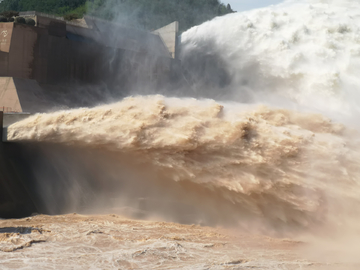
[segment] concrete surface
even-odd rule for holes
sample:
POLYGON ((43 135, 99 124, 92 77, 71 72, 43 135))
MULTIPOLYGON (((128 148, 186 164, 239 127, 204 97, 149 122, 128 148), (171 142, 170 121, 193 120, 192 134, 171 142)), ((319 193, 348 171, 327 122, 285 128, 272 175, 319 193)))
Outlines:
POLYGON ((177 41, 178 31, 179 25, 177 21, 176 21, 172 23, 154 31, 153 33, 157 34, 159 35, 169 51, 172 58, 177 58, 177 45, 178 47, 177 41))
POLYGON ((6 112, 25 112, 32 113, 46 111, 48 108, 48 104, 44 96, 41 88, 35 80, 23 79, 19 78, 7 77, 0 77, 0 110, 6 112))
POLYGON ((11 41, 13 30, 14 23, 0 23, 0 51, 3 52, 9 52, 10 48, 11 41))

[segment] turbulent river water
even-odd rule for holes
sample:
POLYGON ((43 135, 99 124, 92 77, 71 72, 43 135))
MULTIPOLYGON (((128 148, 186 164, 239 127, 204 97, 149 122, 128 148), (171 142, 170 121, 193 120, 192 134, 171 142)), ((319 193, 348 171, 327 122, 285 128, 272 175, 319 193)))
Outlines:
MULTIPOLYGON (((162 257, 160 248, 148 248, 119 260, 130 268, 143 267, 160 256, 163 264, 150 264, 155 268, 177 268, 169 253, 182 267, 211 269, 256 267, 263 269, 351 269, 346 263, 356 263, 356 249, 353 245, 359 237, 360 187, 360 141, 359 137, 360 95, 360 1, 311 0, 307 1, 290 1, 271 7, 219 17, 182 33, 181 58, 190 75, 203 76, 205 80, 192 84, 188 98, 178 98, 159 95, 141 96, 135 95, 111 104, 36 115, 8 127, 8 140, 44 142, 100 151, 105 163, 99 181, 108 177, 119 180, 129 199, 114 201, 113 208, 134 207, 136 199, 149 196, 159 201, 146 216, 152 219, 226 227, 259 232, 267 234, 293 237, 306 234, 310 238, 321 235, 324 239, 315 249, 319 254, 328 246, 333 246, 335 250, 347 250, 338 264, 325 265, 295 260, 291 255, 277 255, 264 264, 262 255, 246 260, 229 261, 222 264, 215 258, 213 262, 195 244, 181 236, 188 228, 177 236, 184 244, 172 246, 168 243, 164 249, 170 257, 162 257), (339 240, 328 244, 329 235, 339 240), (155 211, 164 205, 168 206, 166 211, 155 211), (284 258, 290 262, 281 264, 284 258), (184 258, 178 254, 188 254, 184 258)), ((242 248, 235 245, 217 251, 210 256, 226 256, 242 248)), ((105 235, 111 235, 111 229, 107 227, 105 235)), ((222 242, 209 247, 222 247, 222 242)), ((154 229, 157 225, 152 224, 148 230, 154 229)))

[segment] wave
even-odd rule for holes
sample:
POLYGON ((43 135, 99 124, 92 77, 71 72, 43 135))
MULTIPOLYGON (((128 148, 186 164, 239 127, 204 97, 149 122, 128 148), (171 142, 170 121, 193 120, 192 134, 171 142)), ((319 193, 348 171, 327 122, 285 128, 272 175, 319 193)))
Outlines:
MULTIPOLYGON (((210 100, 168 98, 159 96, 148 96, 129 97, 118 103, 91 108, 85 108, 35 115, 8 127, 8 139, 12 141, 27 141, 48 142, 89 149, 97 149, 109 153, 103 162, 115 164, 112 167, 132 168, 133 173, 139 169, 147 171, 147 175, 137 176, 136 186, 152 183, 158 187, 151 187, 161 191, 155 197, 168 197, 167 192, 173 195, 176 184, 182 191, 179 201, 194 201, 191 207, 207 213, 205 218, 210 224, 239 223, 245 220, 259 220, 274 227, 302 228, 327 223, 335 225, 341 216, 346 217, 356 214, 359 204, 360 158, 358 133, 319 114, 309 114, 257 105, 241 105, 234 103, 221 103, 210 100), (214 218, 215 216, 229 216, 222 221, 214 218), (212 207, 205 210, 204 201, 212 207), (217 206, 213 202, 222 202, 217 206)), ((138 194, 133 186, 127 195, 138 199, 147 193, 138 194)), ((103 168, 98 181, 102 181, 109 168, 103 168)), ((118 173, 118 179, 122 178, 123 173, 118 173)))
POLYGON ((181 35, 181 59, 188 72, 188 76, 196 82, 192 92, 197 96, 251 103, 258 102, 295 109, 306 107, 333 117, 359 115, 359 79, 357 75, 360 71, 360 26, 360 2, 355 0, 342 1, 324 0, 303 0, 301 1, 290 1, 270 7, 218 17, 199 26, 194 27, 181 35))

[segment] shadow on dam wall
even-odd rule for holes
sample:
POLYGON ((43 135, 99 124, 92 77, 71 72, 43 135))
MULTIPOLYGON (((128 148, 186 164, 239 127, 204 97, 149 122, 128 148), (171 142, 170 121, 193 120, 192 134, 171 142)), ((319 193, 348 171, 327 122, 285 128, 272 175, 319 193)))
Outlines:
POLYGON ((25 142, 0 143, 0 218, 17 218, 29 216, 35 213, 55 215, 76 212, 82 214, 120 214, 131 218, 164 220, 186 224, 199 224, 213 226, 233 226, 246 221, 261 223, 272 227, 278 230, 287 230, 289 223, 293 223, 290 229, 299 229, 304 225, 295 218, 285 222, 277 218, 270 209, 276 206, 277 210, 288 215, 313 222, 312 217, 305 212, 295 209, 289 204, 270 193, 241 194, 223 187, 209 186, 204 183, 197 183, 189 180, 174 181, 174 172, 169 168, 163 168, 155 167, 144 157, 144 153, 128 153, 110 150, 105 146, 86 146, 25 142), (251 206, 256 201, 257 215, 251 206))
POLYGON ((147 162, 141 159, 142 154, 134 154, 114 152, 108 149, 92 147, 68 146, 58 144, 23 142, 0 143, 0 218, 17 218, 29 216, 35 213, 55 215, 75 212, 83 214, 119 214, 134 218, 144 219, 153 218, 188 224, 216 225, 221 224, 236 224, 240 215, 248 215, 246 208, 227 200, 223 195, 226 190, 212 189, 200 184, 189 181, 175 181, 170 177, 171 173, 155 169, 147 162))
POLYGON ((7 142, 0 144, 0 218, 16 218, 29 216, 35 213, 48 214, 61 214, 74 212, 83 213, 116 213, 136 218, 149 218, 153 216, 162 217, 166 220, 187 223, 217 224, 219 220, 226 222, 233 222, 232 215, 227 216, 225 211, 235 210, 236 206, 232 203, 222 198, 221 191, 215 191, 190 181, 173 181, 167 172, 155 170, 146 161, 142 161, 142 155, 116 152, 107 149, 94 147, 68 146, 59 144, 24 142, 7 142))
POLYGON ((22 147, 21 145, 0 142, 0 218, 16 218, 30 215, 37 211, 36 206, 36 198, 34 197, 35 187, 27 163, 23 154, 22 147))
MULTIPOLYGON (((14 142, 2 143, 0 145, 0 218, 17 218, 29 216, 36 213, 47 214, 60 214, 84 210, 92 207, 92 204, 96 203, 96 195, 101 194, 101 182, 94 171, 94 164, 84 157, 87 155, 86 150, 80 151, 76 151, 72 148, 42 143, 14 142)), ((111 183, 107 182, 107 189, 111 183)))

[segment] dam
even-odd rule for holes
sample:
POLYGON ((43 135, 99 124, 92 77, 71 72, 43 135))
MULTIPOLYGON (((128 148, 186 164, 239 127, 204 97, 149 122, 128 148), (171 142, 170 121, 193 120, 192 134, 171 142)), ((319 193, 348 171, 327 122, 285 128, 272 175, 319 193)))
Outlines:
MULTIPOLYGON (((332 213, 343 213, 345 218, 357 214, 358 195, 353 183, 358 181, 359 146, 356 126, 358 111, 355 74, 350 67, 357 67, 352 57, 357 51, 344 44, 351 41, 355 49, 359 45, 351 32, 323 22, 319 28, 304 29, 300 17, 291 22, 301 39, 292 39, 286 29, 287 12, 274 17, 278 7, 264 10, 274 22, 269 25, 281 25, 272 31, 283 38, 281 44, 267 32, 268 21, 263 21, 260 10, 244 14, 233 14, 207 22, 182 34, 181 39, 181 55, 176 50, 176 23, 164 28, 174 41, 165 46, 165 39, 153 33, 145 34, 163 43, 154 49, 165 49, 166 54, 132 50, 122 58, 111 49, 108 56, 118 56, 125 61, 114 61, 109 63, 125 63, 125 66, 107 66, 103 92, 92 92, 95 103, 88 102, 86 94, 91 88, 80 89, 72 82, 64 86, 38 80, 34 77, 14 78, 3 78, 2 92, 13 105, 3 104, 4 108, 18 106, 17 112, 5 111, 4 124, 20 112, 25 119, 14 123, 3 130, 4 172, 3 190, 7 192, 3 204, 12 205, 13 209, 27 209, 16 206, 22 199, 27 201, 28 212, 52 213, 87 212, 94 204, 111 212, 124 211, 138 216, 147 215, 145 208, 149 206, 154 214, 168 217, 179 212, 183 213, 173 218, 176 222, 197 223, 216 225, 221 223, 234 224, 241 221, 244 216, 277 229, 296 229, 317 226, 325 221, 331 224, 337 224, 332 213), (50 104, 45 95, 58 102, 53 111, 37 115, 31 98, 42 100, 45 107, 50 104), (155 62, 167 71, 158 75, 156 68, 147 73, 141 73, 139 58, 142 54, 145 67, 152 67, 155 62), (161 86, 170 83, 173 90, 179 77, 188 83, 178 91, 166 91, 161 86), (32 95, 23 95, 23 84, 39 90, 32 95), (136 86, 127 84, 130 77, 121 72, 136 74, 136 86), (247 15, 254 16, 261 31, 255 31, 247 15), (339 42, 339 46, 324 49, 321 45, 325 42, 339 42), (255 47, 256 40, 266 38, 267 47, 255 47), (319 75, 310 71, 319 64, 323 73, 319 75), (224 31, 224 25, 237 25, 224 31), (343 58, 349 66, 339 65, 343 58), (112 82, 117 82, 118 88, 111 88, 112 82), (72 100, 73 106, 61 106, 72 100), (313 43, 312 50, 303 49, 313 43), (221 32, 224 38, 218 43, 221 32), (154 210, 163 210, 164 215, 154 210)), ((88 17, 87 28, 80 29, 87 33, 94 31, 98 34, 110 25, 88 17)), ((60 42, 85 42, 78 37, 74 41, 70 23, 60 42)), ((322 3, 312 10, 304 4, 301 8, 312 13, 310 21, 323 12, 322 3)), ((119 38, 117 44, 128 44, 129 40, 119 38)), ((298 16, 295 6, 285 7, 298 16)), ((334 16, 343 17, 334 9, 334 16)), ((96 65, 101 74, 102 65, 96 65)), ((325 14, 319 19, 327 21, 325 14)))
MULTIPOLYGON (((174 22, 162 28, 149 32, 131 28, 87 16, 79 22, 69 22, 59 17, 33 11, 19 13, 21 17, 34 19, 36 25, 30 25, 13 22, 0 23, 0 102, 1 133, 0 154, 0 218, 21 217, 37 213, 61 213, 68 210, 65 198, 61 198, 61 194, 66 194, 64 187, 70 185, 56 178, 56 168, 46 162, 45 147, 53 147, 54 151, 57 147, 44 144, 21 142, 12 142, 7 140, 7 126, 36 113, 45 112, 50 109, 89 106, 103 102, 108 102, 107 98, 116 99, 126 95, 140 85, 159 88, 177 80, 177 71, 180 65, 178 58, 178 23, 174 22), (38 166, 45 168, 53 180, 50 188, 57 201, 52 207, 48 205, 45 207, 40 195, 45 184, 38 182, 39 177, 35 175, 33 169, 38 166), (103 89, 107 90, 107 96, 100 93, 103 89)), ((90 185, 91 179, 84 185, 90 185)))
POLYGON ((151 32, 144 31, 127 27, 92 17, 86 16, 79 22, 72 22, 66 21, 61 17, 57 17, 42 13, 29 11, 20 13, 21 17, 34 19, 35 25, 31 25, 13 22, 0 23, 0 34, 2 38, 0 46, 0 107, 7 112, 41 112, 57 106, 67 106, 90 105, 93 100, 97 102, 106 101, 100 93, 91 93, 96 88, 105 91, 114 98, 126 95, 140 85, 157 88, 166 85, 174 79, 179 65, 178 54, 178 21, 151 32))
MULTIPOLYGON (((98 66, 98 72, 105 71, 104 81, 98 81, 94 74, 95 89, 86 84, 87 73, 83 66, 71 65, 72 58, 59 60, 59 73, 67 79, 65 84, 56 84, 52 68, 43 81, 31 75, 18 78, 5 74, 0 86, 10 104, 1 104, 4 111, 0 161, 0 218, 24 217, 20 219, 0 219, 0 267, 6 269, 70 268, 149 269, 288 269, 328 270, 359 269, 360 164, 359 107, 360 91, 360 1, 305 0, 291 1, 261 9, 231 14, 211 20, 182 33, 180 51, 171 55, 172 44, 168 43, 166 56, 158 58, 152 53, 145 58, 138 57, 147 53, 141 50, 129 53, 108 48, 106 59, 125 59, 124 62, 108 61, 108 66, 98 66), (143 73, 139 66, 144 60, 148 67, 157 62, 166 72, 143 73), (44 101, 45 113, 30 109, 31 98, 44 101), (22 87, 24 83, 37 90, 26 99, 22 87), (53 110, 47 111, 48 100, 52 100, 53 110), (137 84, 128 84, 135 77, 137 84)), ((47 54, 52 51, 47 44, 73 46, 73 42, 85 42, 88 49, 94 45, 86 37, 75 36, 70 32, 60 37, 41 36, 39 42, 47 54)), ((98 31, 89 18, 85 32, 98 31)), ((3 59, 10 59, 12 55, 5 52, 3 59)), ((124 43, 136 47, 130 39, 124 43)), ((44 60, 39 58, 33 69, 44 60)), ((22 26, 14 25, 15 33, 22 26)), ((57 26, 48 33, 56 33, 57 26)), ((28 65, 18 65, 24 70, 28 65)))

